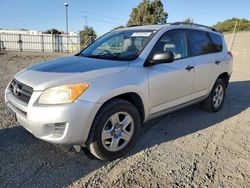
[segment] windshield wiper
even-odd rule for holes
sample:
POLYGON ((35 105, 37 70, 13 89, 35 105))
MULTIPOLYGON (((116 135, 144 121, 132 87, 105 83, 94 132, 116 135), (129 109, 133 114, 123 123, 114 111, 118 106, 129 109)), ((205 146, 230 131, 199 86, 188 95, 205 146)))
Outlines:
POLYGON ((134 57, 136 56, 124 57, 118 56, 114 54, 115 55, 104 54, 106 55, 102 54, 104 55, 85 55, 81 54, 80 56, 90 58, 102 59, 109 60, 114 60, 129 61, 134 59, 138 56, 134 57))
POLYGON ((112 58, 112 59, 116 56, 112 56, 100 55, 83 55, 83 57, 93 58, 102 59, 108 59, 112 58))

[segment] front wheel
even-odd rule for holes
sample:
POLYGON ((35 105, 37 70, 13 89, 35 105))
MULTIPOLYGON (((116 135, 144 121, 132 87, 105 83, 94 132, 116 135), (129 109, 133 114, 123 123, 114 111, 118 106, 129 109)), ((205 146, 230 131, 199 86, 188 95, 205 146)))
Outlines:
POLYGON ((223 105, 225 97, 226 91, 226 87, 225 83, 222 79, 218 78, 216 81, 210 94, 205 100, 203 103, 203 106, 205 110, 212 112, 218 112, 221 108, 223 105))
POLYGON ((134 106, 134 105, 124 100, 116 99, 111 101, 101 108, 96 117, 91 128, 89 138, 87 142, 87 147, 94 156, 102 160, 112 160, 120 157, 124 155, 131 149, 140 133, 141 125, 141 121, 140 116, 138 110, 134 106))

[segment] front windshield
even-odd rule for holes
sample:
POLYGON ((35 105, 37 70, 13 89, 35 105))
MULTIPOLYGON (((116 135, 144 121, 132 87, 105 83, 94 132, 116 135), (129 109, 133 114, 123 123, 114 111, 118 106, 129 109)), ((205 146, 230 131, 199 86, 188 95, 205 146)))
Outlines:
POLYGON ((80 53, 79 55, 82 56, 92 58, 106 59, 115 60, 133 60, 137 58, 148 42, 156 32, 157 31, 149 30, 123 30, 119 31, 113 31, 105 35, 97 40, 92 44, 81 52, 80 53))

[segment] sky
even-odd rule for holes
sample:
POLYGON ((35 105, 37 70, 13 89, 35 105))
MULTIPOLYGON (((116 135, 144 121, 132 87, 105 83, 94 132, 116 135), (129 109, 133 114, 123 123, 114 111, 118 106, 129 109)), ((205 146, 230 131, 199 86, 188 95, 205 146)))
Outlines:
MULTIPOLYGON (((0 0, 0 28, 5 29, 16 29, 21 28, 33 30, 44 31, 54 28, 64 31, 66 30, 65 17, 65 9, 64 2, 68 2, 69 27, 69 31, 79 32, 86 25, 93 27, 99 36, 109 31, 116 26, 121 25, 125 25, 129 18, 132 8, 136 7, 142 0, 0 0)), ((236 17, 250 19, 250 0, 240 0, 236 1, 232 0, 209 0, 205 1, 199 0, 162 0, 165 10, 169 15, 167 21, 170 22, 182 21, 187 18, 193 19, 195 23, 211 26, 218 22, 229 18, 236 17)))

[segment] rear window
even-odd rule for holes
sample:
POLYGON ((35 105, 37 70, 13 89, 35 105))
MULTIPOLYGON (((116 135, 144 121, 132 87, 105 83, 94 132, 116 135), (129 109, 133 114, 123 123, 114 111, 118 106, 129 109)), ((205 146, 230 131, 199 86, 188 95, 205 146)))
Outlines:
POLYGON ((222 39, 220 35, 212 33, 209 33, 209 35, 211 39, 213 44, 212 43, 213 47, 213 51, 216 52, 221 52, 223 50, 222 39))
POLYGON ((194 56, 206 54, 212 53, 214 52, 213 45, 210 40, 207 33, 202 31, 193 30, 189 30, 189 36, 191 51, 192 55, 194 56))

